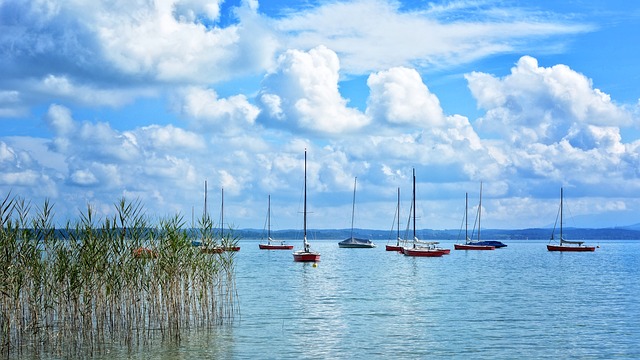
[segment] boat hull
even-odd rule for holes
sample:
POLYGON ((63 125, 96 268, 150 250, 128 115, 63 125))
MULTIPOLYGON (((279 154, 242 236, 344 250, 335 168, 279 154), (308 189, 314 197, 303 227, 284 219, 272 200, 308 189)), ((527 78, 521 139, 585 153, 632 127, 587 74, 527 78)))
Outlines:
POLYGON ((595 251, 595 247, 589 246, 568 246, 552 245, 548 244, 547 247, 548 251, 574 252, 591 252, 595 251))
POLYGON ((225 247, 217 246, 210 247, 202 246, 201 248, 201 252, 210 254, 217 253, 222 253, 226 251, 234 252, 239 251, 240 251, 240 247, 238 246, 225 247))
POLYGON ((403 252, 405 256, 420 257, 440 257, 444 255, 446 251, 432 249, 420 248, 404 248, 403 252))
POLYGON ((281 245, 271 244, 259 244, 259 248, 265 250, 291 250, 295 247, 293 245, 279 244, 281 245))
POLYGON ((158 252, 145 247, 138 247, 132 251, 134 258, 139 258, 137 259, 146 258, 158 258, 159 256, 158 252))
POLYGON ((376 247, 376 245, 368 239, 363 239, 352 237, 350 238, 349 238, 339 242, 338 244, 340 248, 372 248, 376 247))
POLYGON ((457 250, 495 250, 495 246, 483 245, 463 244, 454 244, 454 249, 457 250))
POLYGON ((385 250, 388 251, 394 251, 401 252, 403 251, 403 247, 398 245, 386 245, 385 250))
POLYGON ((485 240, 481 241, 478 241, 472 242, 472 244, 477 245, 494 246, 496 249, 499 248, 507 247, 507 245, 499 241, 493 240, 485 240))
POLYGON ((340 248, 374 248, 377 246, 374 244, 338 244, 340 248))
POLYGON ((311 252, 298 251, 293 253, 294 262, 319 262, 320 260, 320 255, 319 253, 311 252))

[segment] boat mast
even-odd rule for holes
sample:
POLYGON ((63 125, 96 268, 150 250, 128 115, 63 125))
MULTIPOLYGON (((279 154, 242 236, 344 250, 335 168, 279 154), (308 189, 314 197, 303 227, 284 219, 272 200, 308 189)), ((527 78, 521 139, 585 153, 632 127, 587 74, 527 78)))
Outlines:
POLYGON ((399 246, 400 238, 400 228, 399 230, 400 222, 400 189, 398 186, 397 191, 397 246, 399 246))
POLYGON ((356 188, 357 181, 357 177, 355 177, 354 182, 353 200, 352 203, 352 210, 351 229, 351 238, 353 239, 354 222, 355 206, 356 188))
POLYGON ((207 212, 207 192, 208 194, 207 185, 207 180, 205 180, 204 185, 204 204, 203 217, 206 222, 207 212))
POLYGON ((563 238, 563 189, 561 186, 561 193, 560 212, 560 243, 562 246, 563 238))
POLYGON ((221 198, 221 225, 220 223, 221 231, 221 240, 224 240, 224 190, 222 187, 221 198))
POLYGON ((307 189, 307 151, 305 147, 304 166, 304 203, 303 214, 304 212, 303 221, 303 235, 304 251, 309 253, 309 245, 307 241, 307 193, 306 195, 307 189))
POLYGON ((270 230, 270 193, 268 196, 268 241, 271 241, 270 230))
POLYGON ((466 192, 465 195, 465 243, 468 243, 469 239, 468 234, 468 192, 466 192))
POLYGON ((415 179, 416 181, 415 172, 415 167, 413 170, 413 198, 412 202, 413 212, 413 247, 416 248, 416 202, 415 198, 416 196, 416 192, 415 179))
POLYGON ((481 230, 481 218, 482 200, 482 183, 481 181, 480 188, 480 195, 478 213, 478 240, 479 242, 481 238, 480 234, 481 230))

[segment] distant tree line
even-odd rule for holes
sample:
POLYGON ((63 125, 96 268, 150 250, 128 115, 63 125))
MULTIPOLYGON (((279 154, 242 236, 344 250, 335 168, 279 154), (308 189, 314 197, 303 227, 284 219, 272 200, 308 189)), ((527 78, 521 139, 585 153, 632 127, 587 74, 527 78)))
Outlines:
MULTIPOLYGON (((603 228, 597 229, 575 228, 564 228, 563 237, 569 240, 640 240, 640 230, 625 228, 603 228)), ((483 239, 508 240, 549 240, 553 229, 543 228, 509 230, 501 229, 483 229, 481 234, 483 239)), ((422 229, 416 231, 418 237, 423 240, 464 240, 464 233, 457 230, 442 230, 422 229)), ((308 238, 322 240, 342 239, 351 236, 351 229, 313 229, 308 231, 308 238)), ((357 237, 368 238, 372 240, 380 240, 395 239, 397 233, 386 230, 354 229, 353 234, 357 237)), ((301 230, 271 230, 271 235, 273 239, 294 240, 303 238, 301 230)), ((238 237, 245 239, 259 239, 266 238, 266 232, 256 229, 241 229, 235 230, 238 237)), ((403 238, 411 238, 412 234, 401 231, 399 235, 403 238)), ((555 238, 560 237, 556 229, 555 238)))

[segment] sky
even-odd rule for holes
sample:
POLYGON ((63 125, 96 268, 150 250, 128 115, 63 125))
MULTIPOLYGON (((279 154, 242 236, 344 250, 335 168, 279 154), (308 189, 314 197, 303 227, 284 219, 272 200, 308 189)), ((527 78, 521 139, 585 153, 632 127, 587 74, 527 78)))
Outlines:
POLYGON ((308 227, 318 229, 350 228, 355 183, 355 228, 392 229, 399 187, 402 223, 410 214, 413 168, 416 173, 416 214, 420 228, 459 229, 465 212, 465 193, 469 194, 470 214, 477 209, 482 184, 482 228, 516 229, 553 226, 557 216, 561 187, 565 195, 565 226, 610 227, 640 223, 640 37, 640 3, 618 0, 517 1, 505 0, 413 1, 367 0, 337 1, 107 0, 0 0, 0 195, 27 200, 34 215, 48 200, 53 206, 57 227, 91 209, 98 219, 111 218, 120 199, 141 203, 153 222, 179 214, 189 224, 203 213, 206 181, 208 212, 219 220, 224 193, 224 227, 263 229, 270 195, 272 230, 302 228, 304 157, 307 150, 308 227))

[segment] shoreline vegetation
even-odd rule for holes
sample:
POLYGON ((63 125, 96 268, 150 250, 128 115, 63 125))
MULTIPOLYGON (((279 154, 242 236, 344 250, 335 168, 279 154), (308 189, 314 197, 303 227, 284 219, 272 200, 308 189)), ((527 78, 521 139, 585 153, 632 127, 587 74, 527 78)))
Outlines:
POLYGON ((205 213, 199 221, 197 232, 185 229, 185 221, 178 215, 160 219, 152 224, 139 201, 129 202, 123 198, 115 204, 115 216, 98 219, 90 204, 75 222, 68 221, 62 229, 56 229, 52 222, 54 209, 47 199, 41 207, 34 207, 26 200, 9 195, 0 199, 0 345, 3 356, 54 354, 58 356, 90 355, 102 353, 115 344, 135 349, 155 341, 180 341, 186 331, 205 330, 233 320, 239 309, 235 280, 235 252, 207 253, 192 244, 194 239, 207 246, 235 244, 239 240, 235 231, 225 230, 226 244, 220 244, 219 231, 205 213))

